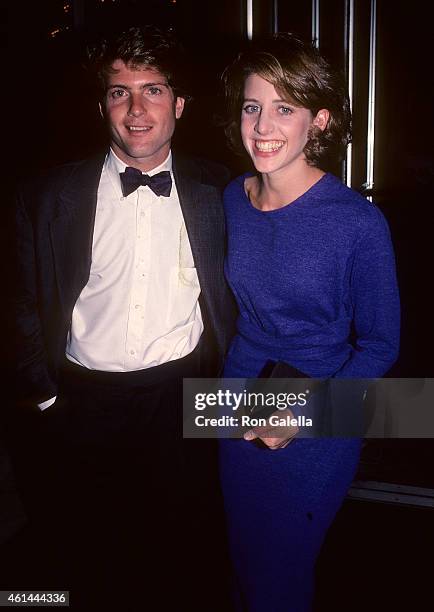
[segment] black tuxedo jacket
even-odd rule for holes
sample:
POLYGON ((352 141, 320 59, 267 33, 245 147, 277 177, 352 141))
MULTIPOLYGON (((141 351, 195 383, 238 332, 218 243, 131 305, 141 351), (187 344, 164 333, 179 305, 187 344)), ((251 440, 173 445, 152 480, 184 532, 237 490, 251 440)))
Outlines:
MULTIPOLYGON (((18 193, 16 230, 18 291, 16 300, 18 393, 20 399, 39 402, 56 395, 58 370, 64 358, 67 335, 75 302, 88 281, 91 263, 93 232, 98 189, 105 153, 85 161, 64 165, 50 172, 48 176, 28 183, 18 193)), ((225 243, 225 231, 221 192, 229 178, 227 170, 221 166, 207 161, 183 157, 173 153, 173 171, 201 288, 200 302, 204 320, 204 358, 207 376, 217 375, 234 328, 235 310, 233 299, 224 279, 223 266, 225 243)))

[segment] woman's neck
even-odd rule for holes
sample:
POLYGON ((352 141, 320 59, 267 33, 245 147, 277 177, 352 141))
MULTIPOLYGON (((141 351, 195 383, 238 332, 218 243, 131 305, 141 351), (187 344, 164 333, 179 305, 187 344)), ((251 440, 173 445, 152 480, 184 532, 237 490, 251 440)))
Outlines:
POLYGON ((277 209, 292 203, 312 187, 315 183, 319 181, 325 173, 321 169, 305 164, 306 167, 292 173, 286 171, 261 174, 246 180, 246 192, 252 204, 257 208, 264 211, 277 209))

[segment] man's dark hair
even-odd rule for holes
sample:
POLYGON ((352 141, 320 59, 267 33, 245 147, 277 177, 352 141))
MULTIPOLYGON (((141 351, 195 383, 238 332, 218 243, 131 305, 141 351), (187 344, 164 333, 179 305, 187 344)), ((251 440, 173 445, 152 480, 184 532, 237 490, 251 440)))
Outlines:
POLYGON ((185 54, 182 47, 172 31, 163 31, 153 26, 145 26, 141 27, 132 27, 126 30, 101 39, 96 43, 88 47, 87 54, 89 68, 95 73, 99 90, 98 94, 101 99, 106 93, 108 75, 113 74, 112 64, 117 60, 121 60, 129 67, 133 69, 150 68, 156 69, 165 76, 175 96, 183 97, 188 101, 191 97, 188 92, 185 54))
POLYGON ((244 86, 246 78, 252 74, 256 74, 272 84, 281 97, 297 106, 309 109, 314 117, 320 109, 327 109, 330 113, 330 118, 324 132, 317 128, 312 129, 304 151, 308 164, 316 167, 328 158, 338 159, 343 157, 347 145, 351 138, 351 115, 349 101, 343 79, 331 67, 312 44, 307 44, 292 34, 281 33, 251 43, 226 69, 222 77, 225 91, 227 114, 225 131, 231 148, 238 153, 244 152, 240 134, 241 111, 244 97, 244 86))

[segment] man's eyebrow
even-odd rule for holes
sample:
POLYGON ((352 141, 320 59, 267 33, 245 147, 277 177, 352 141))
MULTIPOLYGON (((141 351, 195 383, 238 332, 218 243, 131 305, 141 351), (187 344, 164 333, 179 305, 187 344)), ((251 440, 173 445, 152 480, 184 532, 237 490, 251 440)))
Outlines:
MULTIPOLYGON (((166 82, 148 82, 143 84, 142 85, 141 83, 140 88, 144 88, 156 86, 164 86, 168 88, 169 84, 166 82)), ((131 88, 130 86, 125 84, 120 83, 118 84, 111 84, 107 86, 107 90, 109 90, 115 88, 120 88, 128 90, 132 89, 131 88)))

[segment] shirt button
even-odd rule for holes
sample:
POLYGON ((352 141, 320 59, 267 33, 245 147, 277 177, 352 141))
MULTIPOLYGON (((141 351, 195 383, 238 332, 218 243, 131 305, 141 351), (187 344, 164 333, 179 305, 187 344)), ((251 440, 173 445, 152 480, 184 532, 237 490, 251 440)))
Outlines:
POLYGON ((134 350, 130 350, 130 354, 133 355, 135 354, 135 351, 134 350))
POLYGON ((135 309, 140 309, 141 307, 141 305, 140 304, 136 304, 135 307, 135 309))

